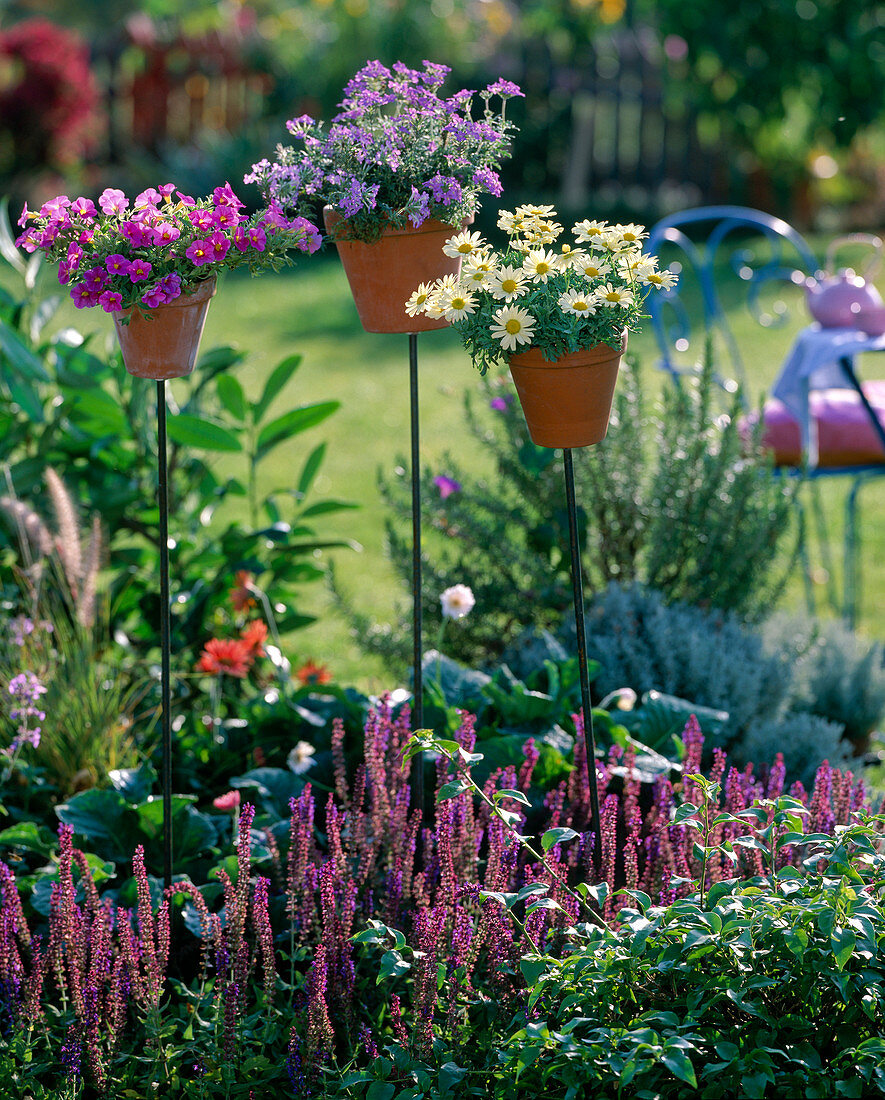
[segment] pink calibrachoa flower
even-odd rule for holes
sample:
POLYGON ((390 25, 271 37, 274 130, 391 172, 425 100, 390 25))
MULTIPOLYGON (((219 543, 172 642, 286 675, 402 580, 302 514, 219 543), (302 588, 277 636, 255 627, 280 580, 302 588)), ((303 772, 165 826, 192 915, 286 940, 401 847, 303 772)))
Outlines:
POLYGON ((167 300, 165 295, 159 286, 153 286, 141 297, 141 302, 150 308, 156 308, 164 304, 166 304, 167 300))
POLYGON ((131 263, 126 257, 119 253, 115 253, 107 257, 105 261, 105 266, 107 271, 112 274, 119 274, 128 276, 130 271, 131 263))
POLYGON ((88 270, 82 273, 82 281, 89 291, 93 293, 100 293, 107 286, 108 282, 107 272, 101 268, 95 267, 88 270))
POLYGON ((181 277, 176 273, 171 273, 160 280, 158 286, 163 292, 168 303, 181 295, 181 277))
POLYGON ((79 283, 71 290, 71 296, 77 309, 86 308, 97 305, 99 300, 99 295, 91 292, 88 289, 83 283, 79 283))
POLYGON ((234 811, 239 807, 241 800, 240 792, 233 789, 213 799, 213 806, 220 811, 229 812, 234 811))
POLYGON ((101 295, 99 299, 99 303, 105 312, 113 312, 122 310, 122 296, 120 293, 106 290, 101 295))
POLYGON ((207 240, 210 247, 210 261, 220 261, 224 259, 230 248, 230 243, 226 237, 220 232, 216 232, 207 240))
POLYGON ((202 266, 212 261, 211 248, 210 244, 204 240, 197 240, 186 250, 185 255, 196 266, 202 266))
POLYGON ((152 270, 152 265, 145 260, 137 259, 131 262, 129 270, 129 277, 132 283, 146 281, 152 270))
POLYGON ((170 244, 180 238, 180 231, 174 224, 167 222, 162 222, 154 227, 154 231, 156 243, 161 244, 170 244))
POLYGON ((122 215, 127 207, 127 199, 123 191, 111 188, 107 188, 99 198, 99 206, 105 214, 115 214, 122 215))
POLYGON ((190 220, 193 226, 201 231, 205 231, 216 226, 216 215, 211 211, 203 209, 192 210, 190 216, 190 220))

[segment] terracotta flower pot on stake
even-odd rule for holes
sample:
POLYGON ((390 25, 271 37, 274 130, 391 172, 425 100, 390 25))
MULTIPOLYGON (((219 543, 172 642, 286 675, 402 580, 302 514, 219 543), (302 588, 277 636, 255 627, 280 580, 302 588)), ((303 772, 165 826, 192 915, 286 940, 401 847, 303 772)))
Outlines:
MULTIPOLYGON (((409 334, 413 569, 413 727, 423 727, 423 649, 420 490, 420 467, 417 333, 446 328, 449 322, 424 315, 408 316, 404 306, 418 282, 460 274, 461 260, 443 254, 443 245, 457 231, 453 226, 434 220, 425 221, 419 228, 388 229, 374 243, 347 239, 346 217, 327 205, 323 212, 326 231, 335 241, 363 329, 370 333, 409 334)), ((423 758, 420 754, 413 759, 412 792, 416 806, 424 807, 423 758)))
POLYGON ((166 379, 188 376, 193 370, 210 302, 216 288, 216 279, 210 278, 194 292, 152 309, 146 315, 137 307, 114 314, 114 322, 126 369, 132 376, 155 380, 157 389, 158 451, 158 483, 161 627, 161 720, 164 880, 166 888, 172 883, 172 827, 171 644, 170 611, 166 408, 166 379))

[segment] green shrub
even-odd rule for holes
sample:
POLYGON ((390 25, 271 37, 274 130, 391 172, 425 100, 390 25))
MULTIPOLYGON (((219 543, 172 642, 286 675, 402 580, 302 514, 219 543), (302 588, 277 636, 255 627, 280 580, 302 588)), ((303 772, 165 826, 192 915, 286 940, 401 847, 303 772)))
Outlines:
MULTIPOLYGON (((648 412, 636 363, 626 356, 607 438, 599 445, 574 451, 585 591, 600 591, 611 581, 638 581, 663 593, 667 601, 729 609, 743 618, 757 619, 771 607, 786 579, 789 566, 783 560, 784 535, 791 527, 794 486, 775 475, 764 459, 745 456, 737 425, 741 397, 734 395, 726 413, 720 416, 710 362, 695 380, 665 389, 660 407, 648 412)), ((494 460, 494 481, 467 470, 454 454, 447 455, 441 469, 423 471, 424 559, 424 613, 427 624, 440 622, 439 593, 457 582, 471 586, 478 609, 448 641, 453 656, 474 665, 492 661, 531 623, 541 629, 555 628, 572 602, 562 465, 557 451, 532 445, 520 409, 508 385, 499 379, 486 382, 485 394, 495 411, 491 422, 468 401, 466 424, 494 460), (441 471, 460 488, 444 494, 435 482, 441 471)), ((406 585, 411 581, 410 482, 404 460, 393 476, 382 476, 379 484, 393 515, 387 531, 391 561, 406 585)), ((380 626, 349 611, 360 644, 402 668, 407 664, 410 633, 406 618, 391 626, 380 626)))

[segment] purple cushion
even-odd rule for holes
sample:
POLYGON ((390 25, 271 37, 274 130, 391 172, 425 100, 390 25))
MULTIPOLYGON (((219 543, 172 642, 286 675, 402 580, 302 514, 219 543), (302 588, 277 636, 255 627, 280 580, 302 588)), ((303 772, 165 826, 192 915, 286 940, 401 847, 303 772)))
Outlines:
MULTIPOLYGON (((856 392, 849 388, 834 388, 812 392, 810 396, 811 414, 817 422, 819 453, 818 467, 837 467, 881 463, 885 464, 885 451, 868 414, 856 392)), ((762 446, 774 452, 776 465, 798 466, 802 461, 799 423, 780 401, 770 398, 763 407, 764 426, 762 446)), ((885 380, 876 380, 861 385, 881 424, 885 425, 885 380)), ((756 416, 747 417, 742 431, 747 439, 756 416)))

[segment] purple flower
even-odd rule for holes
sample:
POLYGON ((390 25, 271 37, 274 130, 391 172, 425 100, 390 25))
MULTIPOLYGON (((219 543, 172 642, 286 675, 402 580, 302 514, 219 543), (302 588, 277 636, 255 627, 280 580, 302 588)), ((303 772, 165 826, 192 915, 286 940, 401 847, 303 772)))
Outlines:
POLYGON ((474 172, 472 179, 474 183, 479 187, 493 196, 498 197, 502 194, 503 189, 500 178, 497 173, 488 168, 482 168, 474 172))
POLYGON ((162 290, 166 302, 170 302, 181 295, 181 281, 180 276, 176 273, 170 273, 162 278, 158 284, 158 288, 162 290))
POLYGON ((71 296, 77 309, 85 308, 94 306, 98 304, 98 295, 89 291, 85 284, 81 282, 75 285, 71 291, 71 296))
POLYGON ((136 221, 131 220, 121 223, 120 230, 121 235, 135 248, 148 246, 152 244, 152 234, 150 228, 136 221))
POLYGON ((300 251, 312 254, 320 248, 322 241, 322 235, 317 227, 305 217, 296 217, 290 222, 289 227, 293 232, 299 232, 303 234, 296 246, 300 251))
POLYGON ((157 244, 167 245, 172 243, 180 237, 180 229, 172 223, 166 222, 161 222, 153 228, 154 237, 157 244))
POLYGON ((152 265, 145 260, 137 259, 131 262, 128 273, 130 279, 132 283, 141 282, 148 278, 152 270, 152 265))
POLYGON ((114 312, 122 309, 122 295, 117 292, 106 290, 101 295, 99 299, 99 304, 105 312, 114 312))
POLYGON ((166 297, 159 285, 157 285, 148 289, 141 297, 141 302, 150 308, 155 308, 166 303, 166 297))
POLYGON ((212 211, 205 209, 198 209, 191 212, 189 218, 193 226, 202 231, 214 228, 217 224, 215 215, 212 211))
POLYGON ((260 226, 255 226, 248 229, 246 233, 247 244, 257 251, 264 251, 266 247, 267 237, 265 230, 260 226))
POLYGON ((504 412, 508 409, 513 400, 512 395, 496 396, 490 400, 489 405, 490 408, 496 411, 504 412))
POLYGON ((425 222, 430 216, 430 196, 425 192, 420 192, 412 185, 410 199, 406 208, 409 220, 413 227, 417 228, 425 222))
POLYGON ((105 265, 107 271, 111 274, 115 274, 128 275, 131 265, 130 261, 126 257, 121 254, 112 254, 106 258, 105 265))
POLYGON ((124 193, 120 189, 106 188, 99 198, 99 206, 105 214, 116 214, 121 215, 126 211, 128 201, 124 193))
POLYGON ((90 292, 98 294, 108 285, 109 279, 107 272, 100 267, 94 267, 89 269, 82 274, 83 283, 90 292))
POLYGON ((228 181, 225 185, 215 188, 213 192, 213 198, 216 206, 225 207, 231 207, 235 209, 240 209, 245 205, 236 195, 233 191, 228 181))
POLYGON ((490 94, 496 94, 506 98, 517 96, 524 97, 524 94, 518 85, 511 81, 501 78, 487 86, 486 92, 490 94))
POLYGON ((210 251, 209 261, 220 261, 224 259, 230 248, 230 241, 221 233, 215 231, 208 239, 208 244, 210 251))
POLYGON ((460 492, 462 488, 461 484, 457 481, 445 475, 437 475, 434 479, 434 484, 438 489, 440 494, 440 498, 444 500, 454 493, 460 492))
POLYGON ((78 197, 71 205, 70 209, 71 213, 84 219, 91 219, 97 216, 97 209, 92 201, 83 197, 78 197))
POLYGON ((196 266, 201 266, 212 262, 211 245, 205 240, 196 240, 185 252, 186 257, 196 266))

